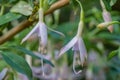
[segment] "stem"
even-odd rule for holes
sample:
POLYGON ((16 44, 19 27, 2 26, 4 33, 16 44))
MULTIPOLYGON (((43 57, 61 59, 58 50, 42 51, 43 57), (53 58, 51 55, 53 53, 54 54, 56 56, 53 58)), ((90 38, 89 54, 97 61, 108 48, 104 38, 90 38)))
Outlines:
POLYGON ((81 9, 80 16, 80 21, 78 27, 78 29, 77 36, 81 36, 84 24, 83 20, 84 22, 84 11, 82 5, 80 1, 76 0, 79 4, 81 9))
POLYGON ((84 18, 84 12, 81 2, 79 0, 75 0, 79 3, 81 10, 80 17, 80 21, 81 19, 83 22, 84 18))
POLYGON ((120 22, 118 21, 113 21, 109 23, 111 24, 109 25, 114 24, 120 24, 120 22))
POLYGON ((42 8, 40 8, 39 11, 39 21, 43 22, 44 13, 42 8))
POLYGON ((40 4, 39 2, 39 8, 42 8, 43 6, 43 0, 39 0, 40 4))
POLYGON ((103 0, 100 0, 101 8, 102 6, 103 11, 107 11, 104 3, 103 0))
POLYGON ((3 14, 4 10, 4 6, 2 5, 1 7, 0 16, 3 14))

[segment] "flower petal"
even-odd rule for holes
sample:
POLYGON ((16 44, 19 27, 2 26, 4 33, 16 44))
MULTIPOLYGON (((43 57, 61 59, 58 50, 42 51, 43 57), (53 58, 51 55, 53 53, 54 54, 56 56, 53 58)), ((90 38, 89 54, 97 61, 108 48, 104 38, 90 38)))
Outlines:
POLYGON ((86 57, 87 59, 87 52, 83 41, 81 37, 80 37, 78 42, 79 46, 78 44, 79 48, 80 54, 81 65, 82 63, 82 66, 85 60, 86 57))
POLYGON ((1 71, 3 72, 0 72, 0 80, 4 80, 3 79, 5 76, 8 70, 7 68, 6 68, 1 71))
POLYGON ((72 50, 75 51, 79 51, 78 40, 73 47, 72 50))
POLYGON ((37 32, 39 25, 39 23, 37 23, 35 27, 22 39, 21 44, 27 40, 33 33, 37 32))
POLYGON ((60 50, 59 56, 60 56, 70 49, 76 42, 76 41, 79 39, 75 36, 71 41, 60 50))
POLYGON ((39 35, 38 35, 41 39, 41 45, 45 47, 46 47, 47 43, 47 27, 43 22, 39 22, 40 24, 39 31, 40 29, 39 35))

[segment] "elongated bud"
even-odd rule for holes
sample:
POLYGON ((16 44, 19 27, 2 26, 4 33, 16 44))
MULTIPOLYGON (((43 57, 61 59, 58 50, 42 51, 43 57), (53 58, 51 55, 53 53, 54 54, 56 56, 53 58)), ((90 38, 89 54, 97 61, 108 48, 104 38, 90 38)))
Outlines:
POLYGON ((120 24, 120 22, 118 21, 113 21, 109 22, 104 22, 97 25, 97 27, 103 29, 108 27, 114 24, 120 24))
POLYGON ((97 27, 101 29, 103 29, 109 26, 110 24, 110 22, 104 22, 97 25, 97 27))
MULTIPOLYGON (((112 20, 111 16, 109 12, 105 10, 106 11, 103 11, 102 15, 105 22, 111 22, 112 20)), ((110 25, 107 27, 110 32, 113 32, 113 25, 110 25)))

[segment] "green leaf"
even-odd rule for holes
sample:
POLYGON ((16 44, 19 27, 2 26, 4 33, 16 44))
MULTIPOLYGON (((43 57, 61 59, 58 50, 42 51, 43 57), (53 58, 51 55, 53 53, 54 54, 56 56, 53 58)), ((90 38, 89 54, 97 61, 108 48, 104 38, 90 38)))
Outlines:
POLYGON ((110 1, 111 0, 103 0, 104 3, 107 10, 110 11, 111 10, 110 1))
POLYGON ((116 50, 112 51, 110 54, 109 52, 108 59, 109 61, 111 59, 118 54, 118 50, 116 50))
POLYGON ((26 16, 28 16, 32 14, 32 8, 28 3, 24 1, 22 1, 18 2, 15 6, 12 7, 10 11, 13 12, 22 14, 26 16))
POLYGON ((120 46, 118 49, 118 56, 120 59, 120 46))
POLYGON ((34 5, 34 4, 33 0, 28 0, 28 1, 32 8, 34 5))
POLYGON ((0 25, 2 25, 16 19, 20 18, 22 16, 19 14, 12 13, 8 13, 2 16, 0 16, 0 25))
POLYGON ((10 48, 12 48, 16 49, 20 51, 33 57, 39 59, 43 59, 44 62, 49 64, 53 67, 54 67, 53 62, 52 64, 49 60, 45 59, 42 55, 40 57, 35 55, 34 53, 22 47, 18 46, 10 46, 10 48))
POLYGON ((14 54, 10 52, 1 52, 2 54, 3 59, 9 64, 12 68, 21 73, 26 74, 29 79, 30 80, 32 80, 32 71, 28 64, 25 60, 25 59, 20 56, 16 54, 14 54))
POLYGON ((96 37, 104 39, 115 40, 120 40, 120 37, 118 37, 120 34, 112 34, 105 32, 101 32, 103 33, 99 33, 96 37))
POLYGON ((110 6, 113 6, 115 4, 117 0, 111 0, 110 2, 110 6))

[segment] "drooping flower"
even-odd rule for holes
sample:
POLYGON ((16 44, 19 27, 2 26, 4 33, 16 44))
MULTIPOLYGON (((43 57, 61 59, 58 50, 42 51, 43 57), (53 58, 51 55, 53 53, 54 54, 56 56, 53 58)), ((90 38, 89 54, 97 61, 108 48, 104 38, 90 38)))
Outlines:
POLYGON ((76 71, 74 66, 75 66, 74 62, 75 64, 75 55, 78 54, 79 54, 80 58, 80 65, 84 66, 83 65, 87 57, 87 52, 83 41, 82 37, 80 37, 76 35, 71 41, 60 50, 59 56, 60 56, 70 49, 72 48, 73 53, 74 51, 74 55, 73 68, 74 72, 77 74, 81 72, 81 70, 77 72, 76 71))
POLYGON ((47 44, 47 25, 46 27, 45 23, 39 21, 36 25, 32 30, 32 31, 28 33, 28 35, 23 38, 22 43, 26 41, 29 37, 35 33, 37 33, 37 35, 39 38, 40 41, 41 39, 40 43, 41 41, 41 45, 45 47, 47 44))
POLYGON ((87 57, 87 53, 83 40, 81 36, 83 27, 84 25, 83 26, 83 21, 82 20, 79 22, 78 29, 76 36, 66 45, 60 50, 59 56, 60 56, 70 49, 72 48, 73 53, 74 51, 73 64, 73 70, 75 74, 79 74, 82 70, 76 71, 75 69, 75 65, 77 61, 76 62, 76 57, 77 59, 79 54, 79 62, 81 63, 77 63, 83 66, 84 63, 87 57))
POLYGON ((47 27, 43 21, 43 10, 41 8, 39 11, 39 21, 32 30, 33 31, 29 32, 27 36, 26 35, 24 39, 23 37, 22 43, 26 41, 32 34, 37 33, 37 35, 40 41, 40 45, 41 43, 42 47, 46 47, 47 43, 47 27))
POLYGON ((82 70, 76 71, 75 68, 76 58, 77 58, 76 54, 79 54, 80 64, 80 65, 84 66, 83 65, 87 57, 87 52, 83 41, 82 37, 81 37, 84 24, 83 22, 84 16, 83 8, 82 7, 81 3, 77 0, 76 1, 80 4, 81 10, 80 17, 80 21, 78 26, 78 30, 76 36, 66 45, 60 50, 59 56, 60 56, 70 49, 72 48, 72 50, 74 53, 73 66, 73 72, 74 70, 75 74, 79 74, 82 70))

